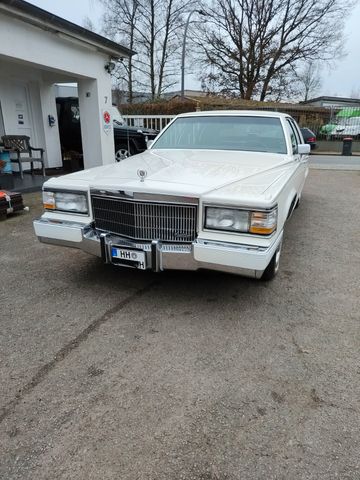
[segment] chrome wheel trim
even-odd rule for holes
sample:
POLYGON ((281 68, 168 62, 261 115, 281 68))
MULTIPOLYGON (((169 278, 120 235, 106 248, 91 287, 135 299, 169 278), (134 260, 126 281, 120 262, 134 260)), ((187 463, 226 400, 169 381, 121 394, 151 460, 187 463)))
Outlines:
POLYGON ((120 149, 116 151, 115 156, 116 161, 119 162, 129 157, 130 155, 128 150, 124 148, 120 148, 120 149))

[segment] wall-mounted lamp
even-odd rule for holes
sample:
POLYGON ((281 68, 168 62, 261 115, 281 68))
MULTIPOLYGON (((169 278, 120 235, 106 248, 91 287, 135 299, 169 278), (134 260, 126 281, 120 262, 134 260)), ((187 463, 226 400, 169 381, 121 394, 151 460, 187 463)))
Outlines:
POLYGON ((115 68, 115 63, 112 61, 107 61, 109 62, 105 63, 104 68, 107 73, 111 74, 115 68))
POLYGON ((54 127, 56 123, 55 117, 54 116, 49 114, 48 117, 48 123, 50 127, 54 127))

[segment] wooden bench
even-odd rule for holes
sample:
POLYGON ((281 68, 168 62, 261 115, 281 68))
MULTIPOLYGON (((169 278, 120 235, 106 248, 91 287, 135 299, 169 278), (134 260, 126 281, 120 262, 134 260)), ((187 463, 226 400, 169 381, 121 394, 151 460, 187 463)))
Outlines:
POLYGON ((35 148, 30 145, 30 137, 21 135, 6 135, 2 137, 2 141, 4 149, 8 150, 12 153, 16 153, 16 158, 11 158, 11 162, 18 164, 21 178, 23 178, 23 172, 22 163, 27 162, 31 163, 31 174, 35 173, 34 172, 34 162, 40 162, 43 176, 45 177, 44 154, 44 148, 35 148), (32 152, 40 152, 40 157, 34 157, 32 152))

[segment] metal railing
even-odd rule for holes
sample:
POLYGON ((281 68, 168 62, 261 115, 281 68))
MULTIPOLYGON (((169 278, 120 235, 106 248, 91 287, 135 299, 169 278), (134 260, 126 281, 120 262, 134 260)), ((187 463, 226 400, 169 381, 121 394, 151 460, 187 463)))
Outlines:
POLYGON ((127 122, 129 126, 135 127, 152 129, 157 130, 161 130, 177 115, 123 115, 123 117, 127 122))

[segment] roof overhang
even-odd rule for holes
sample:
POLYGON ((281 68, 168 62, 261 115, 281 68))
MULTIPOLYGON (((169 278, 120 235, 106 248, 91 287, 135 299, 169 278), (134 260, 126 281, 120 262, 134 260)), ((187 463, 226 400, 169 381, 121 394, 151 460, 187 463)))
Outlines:
POLYGON ((313 98, 308 100, 299 102, 299 103, 304 104, 309 104, 317 102, 332 102, 332 103, 336 102, 349 103, 349 104, 360 103, 360 99, 351 98, 345 97, 335 97, 325 96, 321 96, 319 97, 313 98))
POLYGON ((70 40, 77 41, 88 45, 92 48, 115 59, 118 59, 132 56, 135 52, 121 45, 91 31, 33 5, 23 0, 1 0, 0 7, 0 14, 3 13, 29 24, 57 34, 69 37, 70 40))

